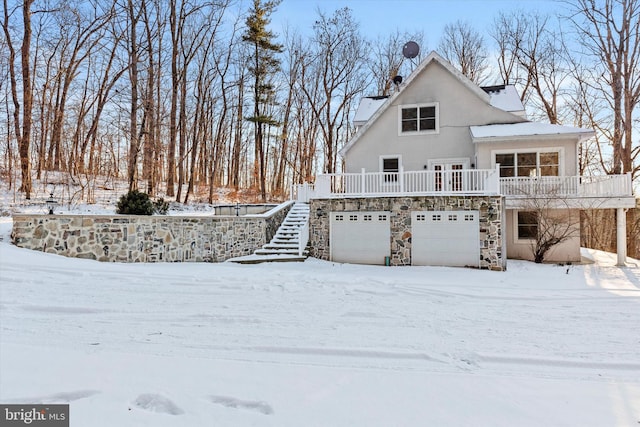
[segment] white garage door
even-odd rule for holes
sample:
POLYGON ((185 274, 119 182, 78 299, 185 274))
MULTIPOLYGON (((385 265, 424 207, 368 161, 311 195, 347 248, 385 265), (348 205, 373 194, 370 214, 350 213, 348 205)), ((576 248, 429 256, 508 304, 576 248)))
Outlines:
POLYGON ((390 256, 390 213, 386 211, 376 211, 374 212, 332 212, 330 218, 330 240, 331 260, 338 262, 384 265, 385 257, 390 256))
POLYGON ((479 266, 480 260, 479 221, 479 211, 421 211, 412 213, 412 265, 465 266, 479 266))

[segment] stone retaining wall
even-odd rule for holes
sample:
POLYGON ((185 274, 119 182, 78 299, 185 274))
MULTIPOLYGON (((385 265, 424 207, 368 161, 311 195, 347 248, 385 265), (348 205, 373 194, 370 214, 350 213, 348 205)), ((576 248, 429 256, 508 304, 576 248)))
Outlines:
POLYGON ((262 215, 194 217, 176 216, 94 215, 34 215, 18 214, 13 217, 12 241, 16 246, 65 256, 91 259, 110 262, 221 262, 234 257, 249 255, 270 241, 294 202, 286 202, 262 215))
POLYGON ((393 266, 411 265, 411 211, 434 211, 477 210, 480 214, 480 268, 501 271, 506 269, 506 249, 503 245, 502 221, 504 217, 503 198, 499 196, 418 196, 412 197, 347 198, 343 199, 314 199, 310 201, 310 256, 326 260, 330 260, 330 212, 365 211, 391 211, 391 223, 390 261, 393 266))

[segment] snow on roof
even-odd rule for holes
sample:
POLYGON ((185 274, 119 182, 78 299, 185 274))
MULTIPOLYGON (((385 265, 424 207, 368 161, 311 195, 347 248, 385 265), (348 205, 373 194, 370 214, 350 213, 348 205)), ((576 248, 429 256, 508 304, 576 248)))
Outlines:
POLYGON ((355 115, 354 120, 354 125, 362 125, 366 123, 373 115, 384 103, 388 97, 386 96, 378 96, 374 97, 366 97, 361 100, 355 115))
POLYGON ((586 137, 594 135, 594 131, 590 129, 551 124, 531 122, 525 122, 521 123, 487 125, 481 126, 470 126, 471 135, 475 142, 482 139, 496 138, 501 139, 512 137, 545 136, 562 135, 578 135, 582 137, 586 137))
POLYGON ((525 109, 519 96, 517 91, 513 85, 500 85, 496 86, 484 87, 481 88, 491 96, 490 104, 495 107, 510 112, 524 112, 525 109))

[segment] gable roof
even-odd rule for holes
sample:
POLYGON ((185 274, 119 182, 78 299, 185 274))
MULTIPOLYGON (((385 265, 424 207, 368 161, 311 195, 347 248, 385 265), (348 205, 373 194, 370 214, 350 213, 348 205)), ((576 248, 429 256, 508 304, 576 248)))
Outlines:
POLYGON ((377 103, 378 108, 369 119, 347 144, 338 152, 343 157, 368 130, 384 112, 424 70, 427 66, 434 62, 440 64, 451 74, 474 94, 489 105, 491 105, 491 96, 459 71, 445 59, 436 52, 432 50, 428 55, 409 76, 402 85, 398 91, 388 98, 382 103, 377 103))
MULTIPOLYGON (((525 116, 525 109, 514 85, 496 85, 494 86, 484 86, 480 88, 490 95, 490 104, 496 108, 522 116, 525 116)), ((353 121, 354 125, 358 127, 365 125, 369 120, 381 107, 389 96, 370 96, 362 98, 356 111, 353 121)))
POLYGON ((553 124, 530 122, 522 122, 524 123, 504 124, 498 124, 478 126, 469 126, 473 143, 488 142, 494 142, 503 140, 526 139, 530 137, 577 137, 581 140, 595 135, 594 131, 590 129, 573 127, 553 124))

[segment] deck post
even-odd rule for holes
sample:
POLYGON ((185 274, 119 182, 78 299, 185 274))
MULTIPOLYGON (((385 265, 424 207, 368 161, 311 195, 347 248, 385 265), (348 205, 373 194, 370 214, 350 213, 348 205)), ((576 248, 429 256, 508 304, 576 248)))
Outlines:
POLYGON ((361 195, 364 196, 365 196, 366 190, 366 181, 365 168, 362 168, 361 171, 361 195))
POLYGON ((627 252, 626 231, 626 213, 627 209, 623 208, 619 208, 616 210, 617 222, 617 266, 625 266, 627 252))

